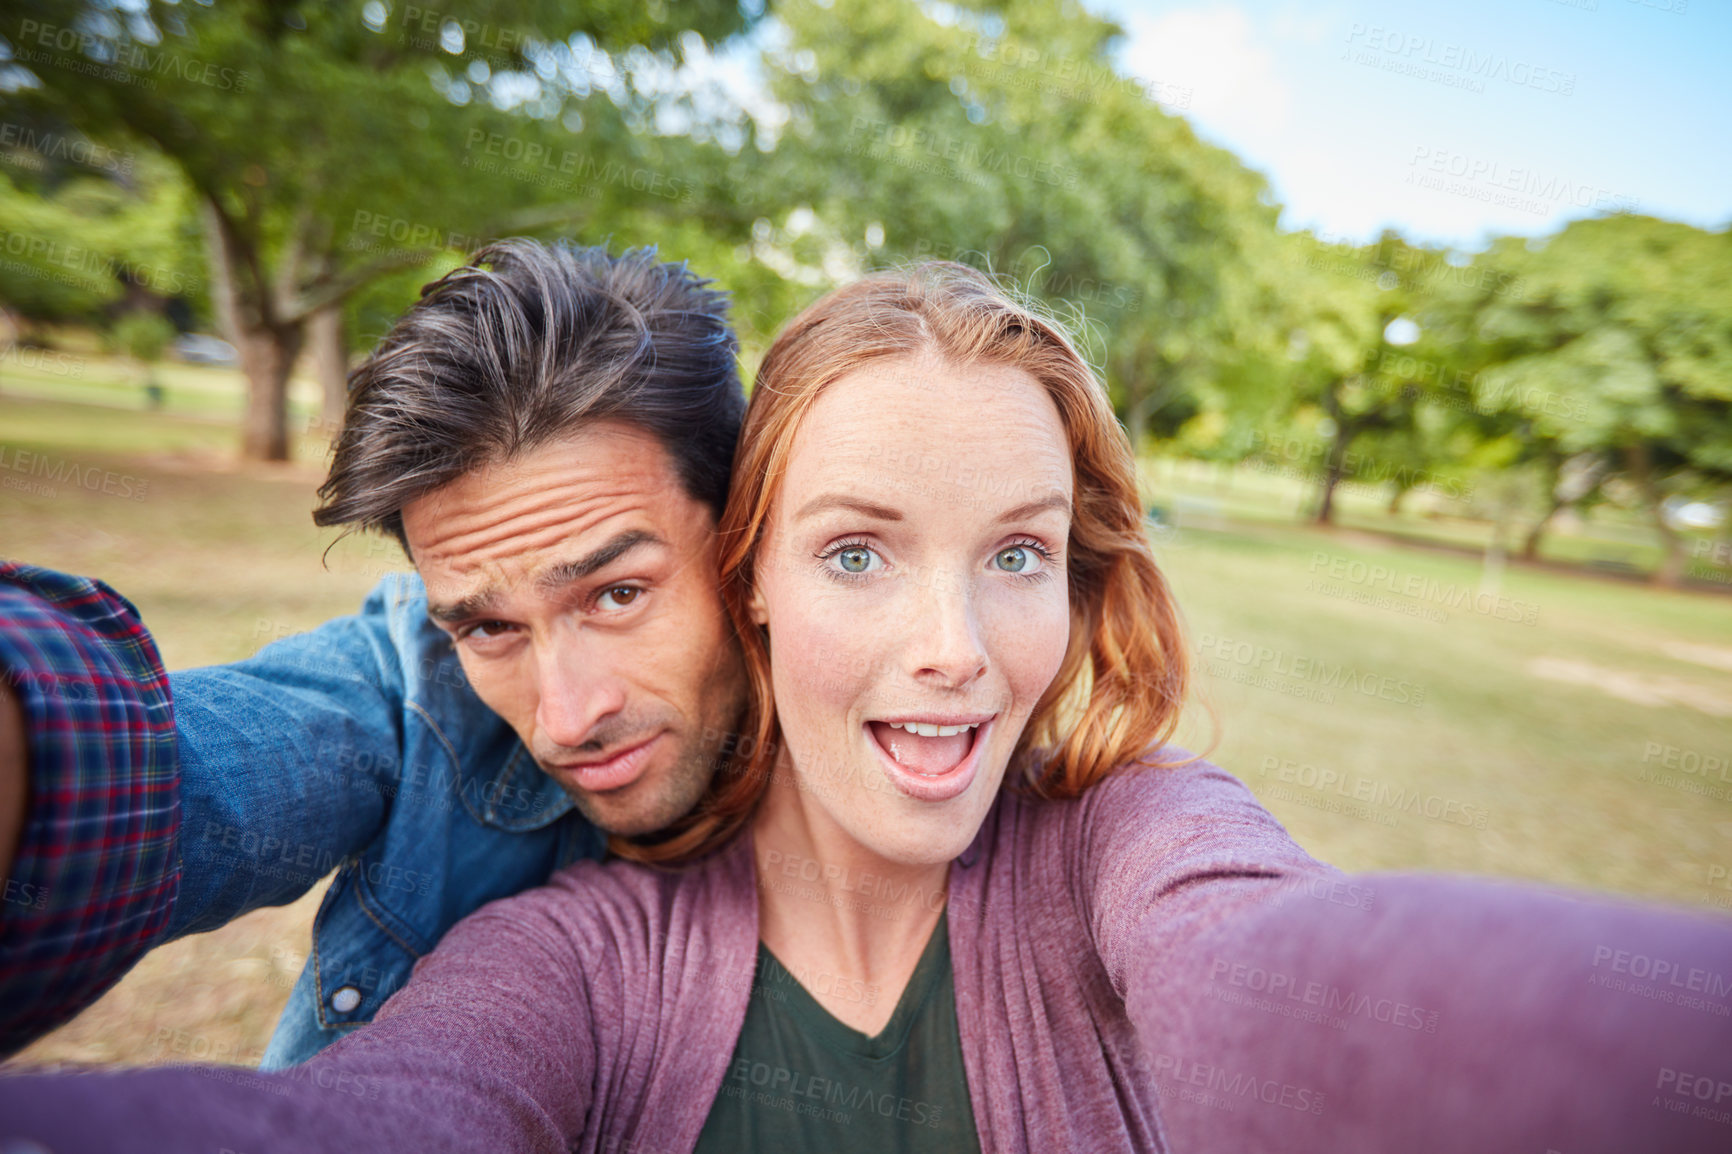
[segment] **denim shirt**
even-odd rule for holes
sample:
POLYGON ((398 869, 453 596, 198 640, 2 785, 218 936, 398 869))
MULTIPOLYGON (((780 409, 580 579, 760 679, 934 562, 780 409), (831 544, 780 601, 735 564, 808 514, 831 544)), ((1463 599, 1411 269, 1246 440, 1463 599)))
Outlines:
POLYGON ((255 907, 288 903, 336 868, 314 925, 312 947, 261 1064, 265 1069, 297 1064, 371 1018, 452 925, 483 904, 545 882, 552 872, 582 857, 601 857, 605 841, 553 779, 541 772, 512 729, 475 696, 448 637, 428 620, 425 590, 417 577, 387 576, 357 614, 270 644, 246 661, 171 674, 182 780, 181 881, 167 937, 213 929, 255 907))

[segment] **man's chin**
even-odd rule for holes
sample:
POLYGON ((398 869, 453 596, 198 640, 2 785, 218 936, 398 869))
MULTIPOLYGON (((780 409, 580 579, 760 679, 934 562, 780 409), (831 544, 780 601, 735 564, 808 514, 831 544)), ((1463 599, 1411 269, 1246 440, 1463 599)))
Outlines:
POLYGON ((609 804, 600 804, 593 798, 574 798, 580 812, 605 834, 629 838, 644 837, 666 827, 676 820, 685 811, 669 812, 662 808, 643 810, 609 804))

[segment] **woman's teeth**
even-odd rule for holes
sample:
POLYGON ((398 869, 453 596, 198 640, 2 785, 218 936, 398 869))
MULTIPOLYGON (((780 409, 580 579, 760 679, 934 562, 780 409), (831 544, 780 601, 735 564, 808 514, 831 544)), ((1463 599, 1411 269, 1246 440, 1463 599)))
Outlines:
POLYGON ((979 723, 952 726, 911 722, 907 723, 884 723, 895 729, 900 729, 925 737, 947 737, 959 735, 977 727, 979 723))
POLYGON ((919 776, 941 776, 953 770, 967 758, 974 743, 979 740, 978 731, 982 723, 952 725, 918 722, 873 722, 868 727, 879 746, 899 766, 919 776))

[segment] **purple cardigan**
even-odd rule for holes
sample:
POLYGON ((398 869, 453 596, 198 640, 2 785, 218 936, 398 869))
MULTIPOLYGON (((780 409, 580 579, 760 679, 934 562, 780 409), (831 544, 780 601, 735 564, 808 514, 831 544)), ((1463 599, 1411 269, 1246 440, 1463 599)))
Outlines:
MULTIPOLYGON (((1732 1150, 1732 922, 1483 881, 1336 874, 1310 859, 1234 777, 1204 764, 1120 774, 1073 803, 1002 796, 950 876, 949 927, 963 1056, 976 1124, 986 1151, 1527 1151, 1732 1150)), ((744 839, 683 873, 581 862, 540 888, 487 906, 454 928, 371 1024, 292 1072, 186 1069, 0 1079, 0 1138, 30 1136, 57 1154, 135 1151, 588 1151, 689 1152, 719 1090, 746 1012, 757 948, 756 880, 744 839)))

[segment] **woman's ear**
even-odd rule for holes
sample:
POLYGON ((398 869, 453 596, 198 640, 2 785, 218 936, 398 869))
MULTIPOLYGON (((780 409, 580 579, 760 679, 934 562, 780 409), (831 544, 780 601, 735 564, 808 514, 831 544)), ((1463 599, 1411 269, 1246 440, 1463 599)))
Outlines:
POLYGON ((759 586, 754 583, 747 600, 748 613, 753 623, 762 627, 767 625, 767 613, 759 586))

